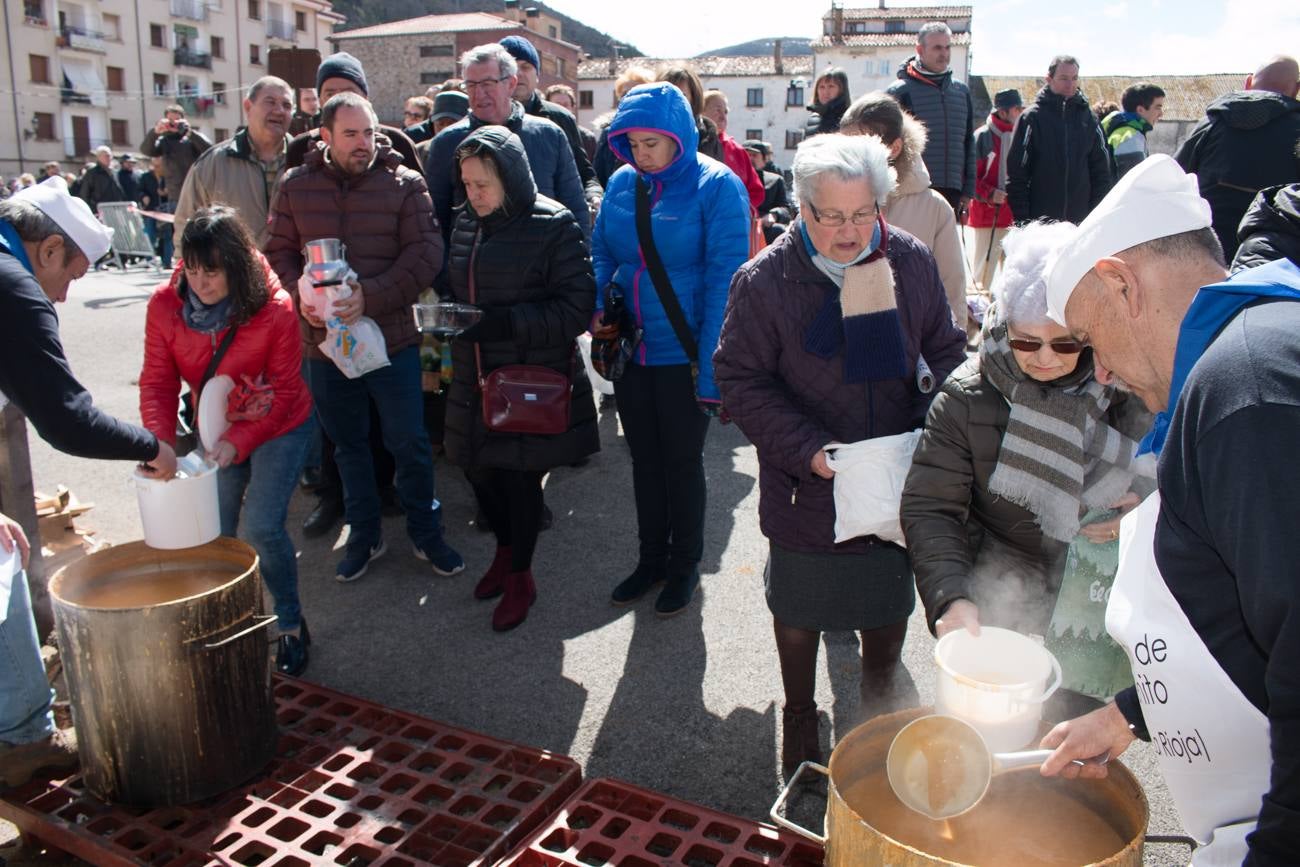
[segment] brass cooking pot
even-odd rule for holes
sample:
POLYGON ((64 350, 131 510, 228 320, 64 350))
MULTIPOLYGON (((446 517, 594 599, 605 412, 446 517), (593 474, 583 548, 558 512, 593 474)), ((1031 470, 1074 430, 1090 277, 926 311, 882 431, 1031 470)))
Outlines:
POLYGON ((909 722, 932 711, 928 709, 911 709, 873 719, 852 730, 833 750, 828 767, 805 762, 787 784, 770 813, 775 823, 824 845, 826 867, 883 864, 899 867, 914 865, 971 865, 977 867, 1012 864, 1069 867, 1140 867, 1149 811, 1144 791, 1132 773, 1117 761, 1111 761, 1106 780, 1068 780, 1042 777, 1034 767, 996 776, 984 800, 969 812, 949 820, 932 820, 905 807, 894 795, 886 776, 886 754, 895 735, 909 722), (810 769, 827 775, 829 784, 823 837, 778 815, 798 777, 810 769))

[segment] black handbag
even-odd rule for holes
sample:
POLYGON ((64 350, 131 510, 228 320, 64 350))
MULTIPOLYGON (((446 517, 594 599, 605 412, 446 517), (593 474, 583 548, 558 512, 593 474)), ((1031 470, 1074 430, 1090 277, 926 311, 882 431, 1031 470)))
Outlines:
MULTIPOLYGON (((200 446, 196 422, 197 398, 193 391, 187 391, 181 395, 177 420, 175 454, 180 455, 188 454, 200 446)), ((199 398, 207 383, 214 375, 219 364, 234 338, 239 325, 235 324, 230 326, 225 336, 216 349, 206 368, 198 388, 199 398)))

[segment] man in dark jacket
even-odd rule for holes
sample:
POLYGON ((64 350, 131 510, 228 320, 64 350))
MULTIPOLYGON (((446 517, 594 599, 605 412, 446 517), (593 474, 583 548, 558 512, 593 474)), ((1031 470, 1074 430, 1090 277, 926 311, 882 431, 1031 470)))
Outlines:
POLYGON ((326 149, 310 151, 305 164, 286 173, 273 207, 265 254, 289 293, 296 296, 304 269, 303 246, 312 240, 337 237, 347 245, 348 261, 357 278, 349 281, 351 294, 330 300, 330 332, 307 299, 297 298, 309 380, 321 424, 333 443, 343 486, 345 513, 351 528, 345 554, 336 571, 337 581, 350 582, 362 577, 371 561, 387 552, 380 526, 381 509, 369 442, 371 418, 367 401, 374 400, 382 420, 383 441, 397 463, 396 484, 417 558, 430 561, 436 573, 449 576, 464 569, 464 560, 443 539, 441 511, 435 498, 430 445, 423 421, 419 341, 409 309, 441 269, 444 249, 423 176, 404 167, 393 149, 376 142, 377 120, 368 100, 358 94, 342 93, 327 102, 322 113, 321 137, 326 149), (355 378, 346 377, 318 347, 343 326, 355 326, 364 315, 380 328, 390 364, 355 378))
MULTIPOLYGON (((175 473, 176 461, 172 448, 142 428, 118 420, 95 407, 92 397, 73 375, 61 345, 54 303, 65 300, 70 283, 85 274, 92 258, 98 259, 109 249, 111 232, 98 222, 83 203, 68 195, 63 179, 51 179, 0 202, 0 407, 11 400, 30 420, 42 438, 61 451, 87 458, 149 462, 166 478, 175 473)), ((26 575, 26 541, 17 523, 0 515, 0 548, 11 552, 16 545, 23 553, 6 595, 8 603, 0 624, 0 653, 6 661, 0 668, 0 789, 21 785, 42 768, 69 770, 77 766, 75 733, 56 730, 51 712, 53 693, 46 678, 26 575)))
POLYGON ((968 85, 953 79, 950 67, 952 31, 943 22, 929 22, 918 33, 915 55, 903 63, 898 72, 898 80, 886 90, 902 107, 926 125, 928 135, 922 158, 930 174, 932 187, 948 201, 960 223, 963 212, 975 193, 975 153, 973 145, 974 109, 968 85))
POLYGON ((1020 117, 1008 158, 1007 198, 1017 222, 1022 223, 1041 218, 1081 222, 1112 186, 1108 155, 1096 117, 1078 87, 1079 64, 1073 57, 1062 55, 1053 59, 1045 85, 1030 108, 1020 117))
POLYGON ((439 132, 464 118, 469 112, 469 100, 463 92, 456 90, 451 90, 438 93, 433 99, 433 112, 425 121, 408 127, 403 131, 417 147, 417 151, 427 160, 428 145, 424 142, 430 142, 439 132))
POLYGON ((83 175, 78 191, 79 197, 84 200, 94 214, 98 206, 101 202, 121 202, 127 200, 120 185, 111 168, 112 152, 108 146, 101 146, 95 149, 96 162, 83 175))
POLYGON ((1300 102, 1296 98, 1299 85, 1296 59, 1277 56, 1246 78, 1245 90, 1227 94, 1208 105, 1205 119, 1195 128, 1174 156, 1186 172, 1196 174, 1201 195, 1211 204, 1214 228, 1229 262, 1237 252, 1239 223, 1257 192, 1266 187, 1300 181, 1300 102))
POLYGON ((560 127, 569 143, 590 210, 593 214, 598 210, 603 191, 585 149, 576 119, 571 112, 552 102, 545 100, 537 89, 540 67, 540 59, 534 46, 524 37, 511 35, 501 39, 499 43, 516 59, 518 81, 512 97, 521 104, 526 114, 545 118, 560 127))
POLYGON ((1234 273, 1241 270, 1285 258, 1300 266, 1300 182, 1268 188, 1260 191, 1241 222, 1238 232, 1239 245, 1230 270, 1234 273))
POLYGON ((453 190, 454 153, 459 144, 477 127, 489 124, 503 125, 519 136, 525 148, 539 193, 559 201, 573 213, 589 238, 591 224, 584 190, 570 144, 562 130, 550 121, 527 114, 512 97, 517 85, 517 61, 501 45, 494 43, 471 48, 461 59, 471 112, 469 117, 445 129, 434 138, 425 167, 435 211, 445 239, 449 237, 455 200, 453 190))
POLYGON ((744 148, 764 186, 764 199, 756 211, 762 223, 765 238, 769 244, 780 236, 789 226, 793 218, 794 209, 790 199, 784 177, 780 174, 769 169, 771 165, 768 155, 769 147, 765 142, 756 139, 745 141, 744 148))
POLYGON ((211 146, 212 142, 189 125, 183 108, 179 105, 170 105, 165 108, 163 118, 158 121, 141 144, 140 151, 147 157, 158 156, 162 157, 167 186, 174 196, 178 196, 190 168, 198 157, 211 146))
POLYGON ((140 174, 137 170, 134 154, 127 153, 122 155, 119 160, 119 168, 116 176, 124 197, 122 201, 137 201, 139 194, 139 184, 140 174))

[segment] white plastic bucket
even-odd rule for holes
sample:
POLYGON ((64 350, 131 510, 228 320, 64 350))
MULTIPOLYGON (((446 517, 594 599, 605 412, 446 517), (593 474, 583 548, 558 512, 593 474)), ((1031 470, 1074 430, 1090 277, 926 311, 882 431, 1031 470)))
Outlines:
POLYGON ((1061 668, 1054 655, 1033 639, 1010 630, 984 626, 978 639, 963 628, 949 633, 936 643, 935 657, 939 672, 936 695, 936 711, 966 721, 980 732, 992 752, 1008 752, 1025 748, 1036 740, 1044 703, 1061 684, 1061 668))
MULTIPOLYGON (((193 547, 211 542, 221 534, 218 502, 217 465, 203 461, 200 470, 188 472, 165 482, 143 476, 137 470, 132 478, 136 491, 145 544, 152 548, 173 550, 193 547)), ((183 463, 194 456, 186 456, 183 463)))

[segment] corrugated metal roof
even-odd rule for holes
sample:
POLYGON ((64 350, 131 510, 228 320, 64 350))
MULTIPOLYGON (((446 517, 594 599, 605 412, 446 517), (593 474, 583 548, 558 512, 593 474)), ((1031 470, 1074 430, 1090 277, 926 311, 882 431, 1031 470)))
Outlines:
MULTIPOLYGON (((833 40, 826 35, 811 43, 814 50, 839 46, 852 47, 914 47, 917 43, 916 33, 868 33, 866 34, 846 34, 838 40, 833 40)), ((971 33, 954 33, 950 41, 951 45, 966 46, 971 45, 971 33)))
POLYGON ((527 29, 517 22, 486 13, 475 12, 441 15, 431 15, 380 24, 331 34, 329 38, 333 40, 408 35, 421 35, 482 30, 527 29))
MULTIPOLYGON (((608 58, 587 60, 580 63, 578 69, 578 80, 614 79, 630 67, 642 66, 654 69, 661 67, 682 65, 691 67, 703 78, 746 76, 776 76, 774 56, 768 54, 747 56, 714 56, 679 59, 653 58, 622 58, 618 61, 615 72, 611 72, 608 58)), ((784 57, 782 76, 805 76, 811 74, 813 66, 811 55, 784 57)))
MULTIPOLYGON (((1142 76, 1085 76, 1080 78, 1080 88, 1091 105, 1103 100, 1119 103, 1123 91, 1130 85, 1144 81, 1156 84, 1166 92, 1163 119, 1170 121, 1198 121, 1205 116, 1205 110, 1209 103, 1227 93, 1243 88, 1247 72, 1236 74, 1217 74, 1178 76, 1164 75, 1142 76)), ((990 95, 1002 90, 1014 88, 1020 91, 1027 106, 1043 86, 1043 78, 1036 77, 983 75, 982 79, 990 95)))
MULTIPOLYGON (((972 16, 973 6, 924 6, 906 7, 902 6, 888 7, 883 9, 875 7, 846 8, 842 10, 844 20, 867 20, 925 18, 931 20, 938 20, 950 18, 966 18, 972 16)), ((831 13, 827 13, 823 18, 829 18, 831 13)))

